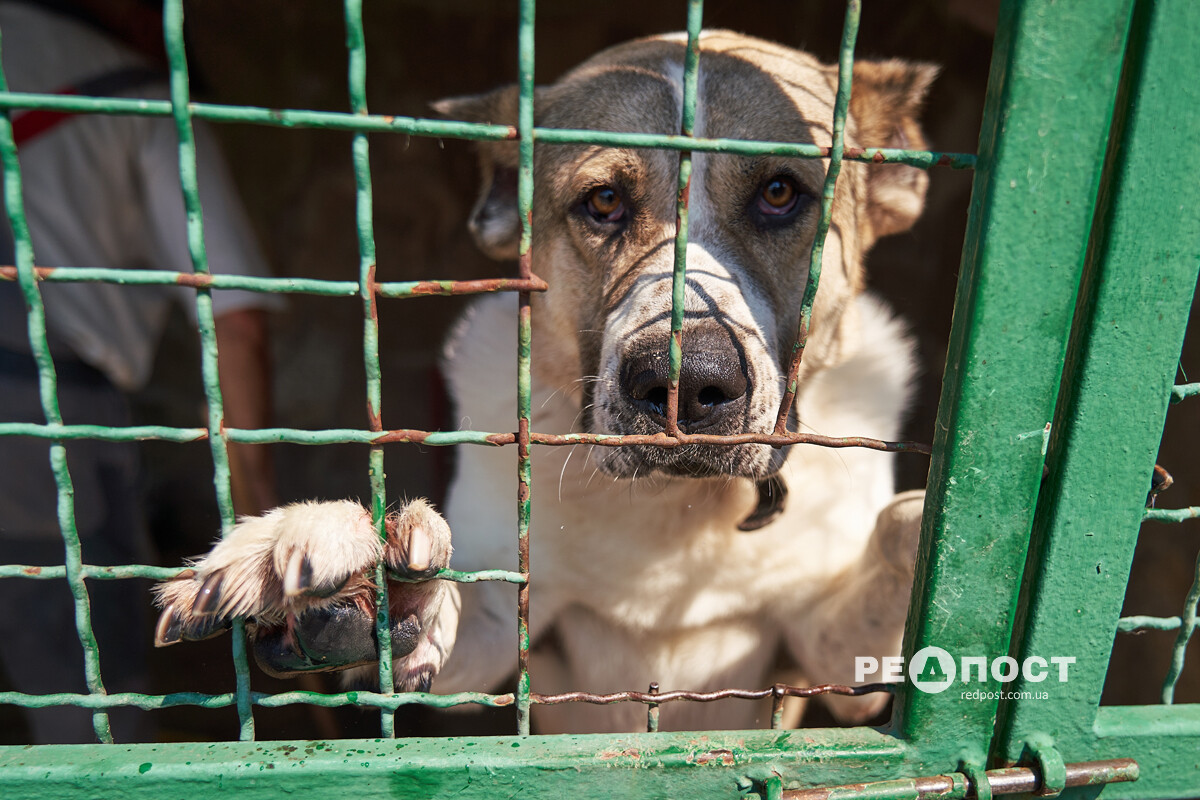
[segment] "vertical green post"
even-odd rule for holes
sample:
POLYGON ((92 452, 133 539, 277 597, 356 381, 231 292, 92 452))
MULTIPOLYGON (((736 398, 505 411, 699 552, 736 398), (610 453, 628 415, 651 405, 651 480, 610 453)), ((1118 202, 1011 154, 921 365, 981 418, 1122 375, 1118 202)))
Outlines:
MULTIPOLYGON (((517 435, 518 467, 518 571, 526 577, 518 587, 518 683, 516 693, 518 735, 529 736, 532 689, 529 671, 529 591, 530 587, 529 534, 531 515, 532 467, 530 452, 531 382, 531 293, 523 290, 519 295, 517 384, 518 392, 518 430, 517 435)), ((534 124, 534 30, 535 0, 521 0, 518 38, 518 135, 519 139, 518 206, 522 228, 519 249, 519 276, 528 280, 532 275, 533 130, 534 124)))
MULTIPOLYGON (((369 430, 382 432, 381 407, 381 374, 379 358, 375 244, 373 233, 373 206, 368 137, 363 131, 354 134, 352 149, 356 183, 356 215, 359 251, 359 293, 364 312, 363 346, 369 430)), ((348 55, 348 81, 352 112, 364 116, 368 114, 365 85, 366 79, 365 37, 362 20, 361 0, 345 0, 346 40, 348 55)), ((386 570, 381 562, 376 567, 376 635, 379 653, 379 691, 385 695, 393 692, 391 641, 386 570)), ((369 454, 372 522, 381 540, 386 540, 386 496, 383 445, 372 445, 369 454)), ((381 730, 384 737, 394 737, 394 712, 384 708, 381 712, 381 730)))
MULTIPOLYGON (((1053 418, 1066 346, 1093 216, 1128 25, 1131 0, 1007 0, 1002 6, 994 49, 965 245, 938 418, 904 651, 908 658, 927 645, 944 648, 959 664, 962 657, 992 659, 1007 655, 1043 467, 1043 431, 1053 418)), ((991 738, 997 702, 961 700, 961 682, 940 693, 926 694, 904 684, 899 690, 896 723, 902 735, 918 746, 960 742, 969 759, 979 764, 991 738)), ((996 692, 1000 683, 990 677, 968 688, 996 692)))
MULTIPOLYGON (((41 402, 47 424, 62 424, 57 391, 57 376, 47 341, 44 307, 34 272, 34 257, 31 239, 24 211, 22 179, 9 111, 4 111, 0 116, 0 159, 3 163, 5 208, 11 226, 19 285, 25 302, 29 340, 38 371, 41 402)), ((76 630, 83 651, 85 678, 89 691, 94 694, 105 694, 99 663, 99 648, 91 625, 89 596, 82 575, 82 552, 74 515, 74 491, 66 457, 66 448, 62 440, 52 440, 49 450, 50 462, 56 485, 58 520, 64 543, 64 563, 69 589, 73 598, 76 630)), ((93 728, 100 742, 112 743, 108 714, 98 710, 93 715, 93 728)), ((8 91, 6 76, 0 67, 0 91, 8 91)))
MULTIPOLYGON (((164 41, 168 57, 172 113, 179 142, 179 171, 187 224, 188 247, 195 274, 209 274, 203 234, 202 212, 198 189, 195 146, 190 107, 190 91, 183 32, 183 0, 166 0, 164 8, 164 41)), ((214 483, 222 524, 222 536, 228 536, 236 522, 232 499, 227 442, 224 431, 223 406, 218 370, 218 353, 210 288, 198 288, 196 292, 197 317, 201 346, 201 364, 208 416, 208 434, 214 466, 214 483)), ((254 739, 254 727, 250 694, 249 671, 243 621, 239 619, 233 622, 232 649, 235 668, 239 719, 239 737, 244 740, 254 739)))
POLYGON ((810 263, 791 358, 785 393, 778 412, 774 433, 780 435, 787 433, 788 418, 797 394, 798 373, 811 324, 812 313, 821 274, 824 247, 832 220, 832 208, 843 159, 845 138, 844 132, 852 86, 854 51, 861 15, 861 0, 848 0, 847 4, 839 53, 838 78, 835 100, 829 163, 822 193, 821 212, 810 255, 810 263))
MULTIPOLYGON (((666 420, 666 434, 673 436, 678 435, 678 396, 682 357, 682 331, 685 309, 689 201, 692 166, 692 152, 684 149, 680 153, 677 185, 676 224, 672 294, 672 331, 668 349, 669 377, 666 420)), ((686 138, 694 135, 698 87, 699 41, 702 29, 703 0, 688 0, 687 41, 684 64, 680 134, 686 138)))
POLYGON ((1066 680, 1018 680, 1012 691, 1049 691, 1049 701, 1015 702, 1002 709, 999 758, 1016 758, 1033 735, 1052 736, 1066 760, 1094 752, 1094 725, 1157 453, 1200 266, 1200 216, 1193 212, 1200 197, 1195 177, 1200 174, 1200 151, 1179 144, 1200 142, 1200 86, 1180 76, 1200 74, 1200 55, 1194 39, 1200 28, 1200 7, 1189 0, 1137 2, 1101 193, 1048 456, 1049 472, 1037 511, 1013 650, 1015 657, 1073 657, 1066 680))

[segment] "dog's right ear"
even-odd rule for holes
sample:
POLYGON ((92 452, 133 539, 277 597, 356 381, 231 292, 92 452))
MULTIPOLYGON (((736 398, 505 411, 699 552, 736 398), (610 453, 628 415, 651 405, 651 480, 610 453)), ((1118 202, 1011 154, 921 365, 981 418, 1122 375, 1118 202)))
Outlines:
MULTIPOLYGON (((516 141, 486 141, 476 143, 481 175, 480 193, 471 213, 468 226, 477 245, 486 255, 499 260, 517 259, 521 230, 517 201, 518 145, 516 141)), ((436 112, 449 119, 491 124, 516 125, 518 110, 518 90, 514 84, 484 94, 443 99, 430 104, 436 112)))

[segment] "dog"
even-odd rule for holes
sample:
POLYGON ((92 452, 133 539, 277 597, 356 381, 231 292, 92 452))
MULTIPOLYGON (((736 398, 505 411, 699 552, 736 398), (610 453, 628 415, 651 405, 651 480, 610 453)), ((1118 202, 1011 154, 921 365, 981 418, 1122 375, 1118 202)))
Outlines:
MULTIPOLYGON (((534 448, 529 627, 533 686, 541 693, 671 689, 759 688, 775 683, 851 683, 856 657, 898 654, 912 578, 923 493, 894 494, 891 456, 871 450, 752 444, 534 448)), ((264 669, 277 674, 334 669, 374 675, 374 566, 379 559, 406 582, 389 582, 395 688, 444 692, 498 690, 516 671, 516 587, 503 582, 455 583, 427 579, 452 562, 456 569, 516 568, 513 452, 507 448, 463 447, 442 518, 427 502, 414 500, 386 517, 387 542, 380 542, 367 510, 350 501, 296 504, 244 521, 181 576, 157 586, 159 645, 218 634, 236 615, 252 620, 254 652, 264 669)), ((532 298, 532 431, 652 434, 664 431, 678 154, 667 150, 543 144, 535 148, 532 265, 551 289, 532 298)), ((697 153, 692 160, 679 428, 689 433, 771 432, 782 397, 818 218, 826 161, 769 156, 750 157, 697 153)), ((846 162, 842 167, 792 418, 802 431, 897 439, 914 371, 913 345, 882 303, 864 293, 864 257, 877 238, 908 229, 921 212, 928 176, 914 167, 846 162)), ((837 70, 802 52, 728 31, 706 31, 701 40, 695 134, 704 137, 830 144, 837 70)), ((639 39, 601 52, 534 96, 538 127, 672 134, 679 130, 686 37, 676 34, 639 39)), ((517 302, 503 293, 478 300, 456 327, 445 350, 447 382, 466 429, 512 431, 516 415, 517 302)), ((925 148, 916 116, 936 68, 893 60, 855 64, 846 146, 925 148)), ((481 250, 497 259, 516 259, 521 227, 516 201, 517 143, 478 143, 482 187, 468 226, 481 250)), ((541 732, 629 731, 645 727, 645 709, 637 703, 598 705, 535 705, 534 726, 541 732)), ((753 728, 771 718, 767 701, 727 700, 663 705, 662 729, 753 728)), ((513 125, 518 93, 512 85, 484 95, 448 99, 433 105, 446 118, 513 125)), ((823 698, 839 721, 861 722, 879 711, 888 695, 823 698)), ((799 703, 787 706, 789 724, 798 720, 799 703)))

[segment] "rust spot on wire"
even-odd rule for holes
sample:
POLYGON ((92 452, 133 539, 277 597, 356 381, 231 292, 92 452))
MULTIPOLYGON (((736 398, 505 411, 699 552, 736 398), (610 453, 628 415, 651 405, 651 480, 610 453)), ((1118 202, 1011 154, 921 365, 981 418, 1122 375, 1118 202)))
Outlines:
POLYGON ((446 296, 508 291, 543 292, 549 288, 547 283, 535 274, 527 278, 508 278, 450 281, 419 281, 407 291, 413 296, 446 296))
MULTIPOLYGON (((666 436, 678 438, 681 432, 678 426, 679 400, 679 376, 675 374, 669 382, 667 395, 666 436)), ((672 331, 672 341, 682 354, 682 330, 672 331)))
POLYGON ((802 317, 791 361, 789 365, 788 378, 784 397, 781 403, 774 430, 774 435, 785 435, 787 431, 787 423, 790 411, 793 406, 798 389, 799 371, 807 341, 809 330, 809 325, 805 324, 802 317))
MULTIPOLYGON (((533 277, 532 266, 532 246, 528 246, 524 252, 519 254, 518 263, 518 271, 519 275, 522 280, 529 280, 533 277)), ((532 208, 526 212, 525 226, 525 230, 531 232, 533 224, 532 217, 532 208)))
POLYGON ((597 754, 598 759, 606 761, 621 758, 630 758, 636 760, 640 759, 640 750, 636 748, 627 748, 622 750, 604 750, 597 754))
POLYGON ((694 758, 694 763, 701 766, 716 763, 725 766, 733 766, 735 763, 735 758, 733 752, 727 749, 718 749, 701 753, 694 758))
MULTIPOLYGON (((16 267, 11 265, 0 266, 0 278, 12 281, 18 280, 18 272, 16 267)), ((57 269, 53 267, 34 267, 35 280, 44 280, 57 269)))
POLYGON ((176 284, 196 288, 209 288, 212 284, 212 275, 201 273, 181 273, 176 276, 175 280, 176 284))
POLYGON ((22 570, 23 573, 29 575, 40 575, 42 571, 42 567, 32 566, 26 568, 22 570))
POLYGON ((378 284, 376 280, 376 273, 377 265, 373 262, 368 268, 365 288, 370 298, 369 315, 372 322, 377 326, 378 322, 377 296, 378 290, 378 284))

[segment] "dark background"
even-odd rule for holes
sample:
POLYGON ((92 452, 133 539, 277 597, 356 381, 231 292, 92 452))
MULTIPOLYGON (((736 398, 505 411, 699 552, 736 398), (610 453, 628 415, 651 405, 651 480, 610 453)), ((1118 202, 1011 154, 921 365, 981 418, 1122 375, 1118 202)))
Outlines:
MULTIPOLYGON (((224 124, 216 128, 263 247, 276 276, 356 280, 358 267, 350 134, 224 124)), ((281 0, 187 2, 187 24, 199 99, 222 103, 347 111, 345 27, 340 4, 281 0)), ((483 92, 516 77, 516 3, 479 0, 366 2, 369 107, 373 113, 426 117, 430 102, 445 96, 483 92)), ((370 138, 379 280, 458 279, 515 275, 515 265, 491 262, 476 252, 464 225, 478 185, 470 147, 462 142, 382 134, 370 138)), ((997 4, 994 0, 875 1, 865 4, 856 56, 910 58, 943 65, 923 118, 932 148, 945 151, 975 152, 997 4)), ((931 441, 970 190, 971 172, 933 169, 926 212, 913 231, 881 241, 868 259, 869 283, 909 321, 919 346, 924 375, 905 438, 931 441)), ((365 427, 365 381, 362 363, 362 310, 358 299, 294 295, 273 322, 277 425, 302 428, 365 427)), ((380 301, 384 427, 454 428, 438 375, 439 344, 465 302, 457 297, 380 301)), ((536 80, 545 84, 599 49, 633 37, 684 28, 684 3, 613 0, 604 4, 541 0, 537 15, 536 80)), ((164 565, 205 550, 218 529, 207 443, 147 443, 148 505, 164 565)), ((705 5, 705 26, 731 28, 809 50, 829 63, 836 58, 844 11, 840 2, 713 0, 705 5)), ((1192 575, 1198 542, 1192 526, 1154 526, 1139 550, 1126 613, 1178 615, 1192 575)), ((274 445, 281 499, 369 497, 366 447, 348 445, 315 447, 274 445)), ((195 335, 180 312, 169 327, 151 388, 136 399, 141 421, 190 426, 201 424, 203 404, 195 335)), ((154 652, 155 691, 231 691, 235 683, 226 638, 154 652)), ((1150 632, 1118 642, 1105 703, 1155 703, 1174 634, 1150 632)), ((313 710, 299 706, 277 710, 255 709, 260 739, 376 734, 378 714, 351 709, 313 710)), ((453 455, 437 449, 393 444, 386 454, 390 495, 441 498, 453 455)), ((236 712, 175 709, 155 713, 163 739, 235 738, 236 712)), ((1200 503, 1200 476, 1179 436, 1167 436, 1173 448, 1159 459, 1178 481, 1160 504, 1169 507, 1200 503)), ((512 729, 508 716, 403 711, 397 718, 401 732, 425 731, 433 716, 449 731, 512 729)), ((923 486, 928 460, 922 456, 900 456, 900 488, 923 486)), ((1200 701, 1199 652, 1191 647, 1192 664, 1177 697, 1200 701)), ((1195 411, 1184 406, 1173 412, 1171 425, 1194 432, 1195 411)), ((263 676, 254 668, 254 688, 266 691, 298 688, 263 676)), ((334 688, 320 678, 305 688, 334 688)), ((1192 346, 1193 381, 1200 366, 1192 346)))

